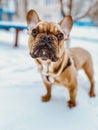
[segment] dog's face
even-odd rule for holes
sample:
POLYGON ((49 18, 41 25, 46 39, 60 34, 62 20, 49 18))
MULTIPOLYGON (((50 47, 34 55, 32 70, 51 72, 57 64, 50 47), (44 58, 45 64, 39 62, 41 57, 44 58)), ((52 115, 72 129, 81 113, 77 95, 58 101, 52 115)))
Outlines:
POLYGON ((33 58, 39 58, 43 60, 50 60, 52 62, 56 62, 61 56, 64 50, 64 41, 68 39, 70 30, 71 30, 72 26, 72 20, 71 16, 68 16, 66 17, 59 23, 58 24, 53 22, 44 22, 40 20, 38 15, 34 10, 30 10, 27 14, 28 34, 29 32, 29 44, 30 54, 32 57, 33 58))

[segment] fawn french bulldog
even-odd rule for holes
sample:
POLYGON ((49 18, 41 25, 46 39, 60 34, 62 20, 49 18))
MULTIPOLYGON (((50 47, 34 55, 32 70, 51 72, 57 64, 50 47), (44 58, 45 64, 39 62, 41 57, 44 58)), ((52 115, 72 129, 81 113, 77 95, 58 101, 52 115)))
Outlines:
POLYGON ((40 19, 36 11, 34 10, 30 10, 27 14, 26 18, 27 20, 28 29, 29 39, 28 41, 30 53, 31 57, 34 58, 36 63, 37 63, 39 71, 40 72, 47 91, 46 95, 42 96, 42 101, 46 102, 50 100, 51 98, 51 89, 53 84, 63 85, 63 86, 68 88, 69 93, 70 97, 70 100, 68 101, 68 105, 70 108, 76 106, 77 83, 77 72, 79 69, 83 69, 88 77, 90 81, 91 84, 89 93, 90 97, 91 97, 95 96, 94 87, 94 76, 92 59, 90 53, 84 49, 80 48, 72 48, 68 49, 64 47, 64 41, 65 41, 69 38, 69 34, 71 30, 73 22, 72 17, 70 16, 65 16, 62 21, 59 22, 59 23, 43 21, 41 20, 40 19))

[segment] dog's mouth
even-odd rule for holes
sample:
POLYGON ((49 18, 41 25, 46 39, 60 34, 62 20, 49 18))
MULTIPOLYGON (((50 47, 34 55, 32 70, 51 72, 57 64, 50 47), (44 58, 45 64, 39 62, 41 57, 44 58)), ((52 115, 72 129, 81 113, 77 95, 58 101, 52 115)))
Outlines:
POLYGON ((35 48, 34 49, 33 53, 30 53, 31 57, 34 58, 41 58, 42 60, 46 60, 50 59, 52 62, 56 62, 58 59, 55 53, 56 53, 55 50, 56 49, 50 48, 49 47, 49 46, 48 46, 43 45, 39 46, 35 48))

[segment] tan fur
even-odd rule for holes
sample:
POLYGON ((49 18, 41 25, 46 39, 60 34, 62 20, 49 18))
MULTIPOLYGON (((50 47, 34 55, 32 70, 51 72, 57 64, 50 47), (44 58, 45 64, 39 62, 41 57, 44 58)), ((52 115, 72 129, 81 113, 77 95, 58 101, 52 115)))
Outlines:
MULTIPOLYGON (((94 83, 93 74, 94 76, 92 60, 90 53, 84 49, 80 48, 72 48, 68 49, 64 48, 64 42, 68 36, 69 33, 71 29, 72 23, 70 17, 67 18, 65 18, 65 22, 63 19, 59 24, 57 24, 53 22, 44 22, 40 20, 35 26, 30 27, 29 32, 29 44, 30 52, 32 53, 33 51, 34 45, 35 47, 37 40, 38 42, 41 36, 42 35, 50 33, 49 34, 54 39, 54 43, 56 51, 56 55, 58 58, 59 59, 55 62, 53 62, 49 59, 45 60, 43 60, 40 58, 36 58, 35 60, 38 66, 39 72, 40 72, 47 91, 46 95, 42 97, 42 101, 49 101, 51 97, 51 89, 53 84, 62 85, 65 87, 67 87, 69 92, 70 98, 70 99, 68 102, 69 107, 73 107, 76 106, 76 102, 77 86, 77 71, 80 69, 84 69, 84 70, 90 81, 91 85, 90 89, 89 94, 91 97, 95 96, 94 89, 94 83), (32 37, 31 32, 33 28, 37 28, 39 31, 39 33, 36 38, 32 37), (56 35, 59 33, 57 32, 61 32, 64 34, 64 38, 62 40, 58 41, 56 37, 56 35), (68 60, 70 58, 72 58, 72 64, 65 69, 63 68, 67 66, 68 60), (64 25, 65 23, 66 29, 62 28, 64 25), (67 24, 71 24, 67 26, 66 26, 67 24), (63 26, 62 24, 63 21, 63 26), (48 79, 47 77, 48 75, 48 79)), ((30 13, 26 14, 29 15, 29 14, 30 13)), ((35 15, 34 13, 34 15, 33 18, 35 15)), ((37 16, 37 13, 36 14, 37 16)))

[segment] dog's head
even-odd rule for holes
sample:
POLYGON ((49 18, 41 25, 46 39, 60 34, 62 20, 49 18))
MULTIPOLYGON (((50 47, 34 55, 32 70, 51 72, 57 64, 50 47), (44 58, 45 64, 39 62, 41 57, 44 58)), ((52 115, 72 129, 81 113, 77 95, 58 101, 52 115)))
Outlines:
POLYGON ((70 31, 72 27, 72 17, 70 16, 66 16, 61 22, 57 23, 51 22, 41 21, 38 15, 35 10, 30 10, 27 14, 27 18, 26 16, 28 26, 29 42, 30 56, 31 54, 32 58, 39 58, 43 60, 51 60, 52 62, 56 62, 62 55, 64 51, 64 41, 68 39, 70 31))

